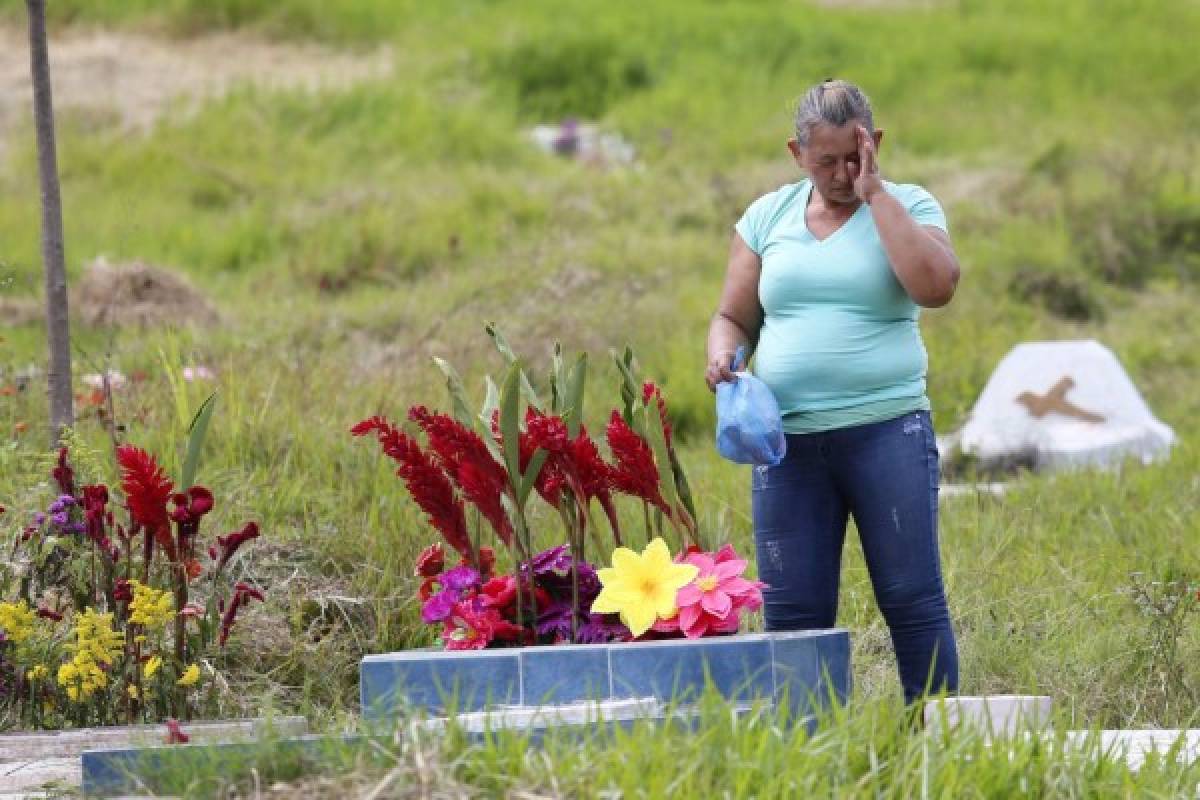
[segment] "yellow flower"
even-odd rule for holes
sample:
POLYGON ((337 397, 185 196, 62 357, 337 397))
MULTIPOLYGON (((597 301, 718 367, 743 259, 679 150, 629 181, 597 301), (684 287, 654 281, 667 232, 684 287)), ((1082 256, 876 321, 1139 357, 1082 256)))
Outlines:
POLYGON ((134 685, 129 685, 126 690, 129 697, 136 700, 139 696, 138 688, 134 685))
POLYGON ((114 663, 122 651, 124 642, 121 633, 113 629, 113 613, 99 613, 92 609, 87 609, 75 617, 75 631, 76 641, 67 647, 75 652, 71 661, 60 666, 57 675, 57 682, 66 689, 68 697, 73 701, 86 700, 99 689, 105 688, 108 684, 107 668, 114 663))
POLYGON ((148 659, 143 668, 143 674, 147 679, 152 677, 161 667, 163 662, 161 656, 155 655, 148 659))
POLYGON ((612 557, 612 567, 598 570, 597 574, 603 588, 591 607, 593 613, 619 613, 622 621, 635 637, 646 632, 659 617, 668 619, 677 613, 676 598, 678 591, 693 580, 698 573, 698 568, 690 564, 680 564, 673 562, 665 542, 660 538, 655 538, 640 555, 624 546, 615 550, 612 557))
POLYGON ((43 679, 49 674, 49 669, 44 665, 37 665, 26 672, 26 676, 29 681, 35 681, 43 679))
POLYGON ((175 618, 174 600, 169 592, 145 585, 136 580, 130 580, 133 591, 133 597, 130 603, 130 622, 148 628, 163 627, 175 618))
POLYGON ((35 612, 23 601, 16 603, 6 602, 0 604, 0 630, 3 630, 8 640, 18 644, 25 640, 32 632, 36 617, 35 612))
POLYGON ((186 687, 194 685, 199 680, 200 672, 198 665, 192 664, 185 669, 181 677, 177 680, 177 685, 186 687))

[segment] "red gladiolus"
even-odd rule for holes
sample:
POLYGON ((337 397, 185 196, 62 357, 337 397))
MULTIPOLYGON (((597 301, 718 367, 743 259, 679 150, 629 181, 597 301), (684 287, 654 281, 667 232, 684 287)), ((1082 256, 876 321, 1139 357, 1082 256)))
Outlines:
POLYGON ((423 405, 410 408, 409 417, 419 425, 429 438, 429 443, 445 472, 453 478, 462 491, 465 498, 477 507, 506 546, 511 545, 512 528, 500 499, 509 486, 507 471, 491 454, 481 437, 450 415, 430 412, 423 405))
POLYGON ((176 493, 171 496, 171 502, 174 506, 169 515, 180 527, 180 533, 185 536, 195 535, 201 518, 212 510, 214 503, 213 495, 208 489, 202 486, 192 486, 184 493, 176 493))
POLYGON ((263 592, 243 582, 239 582, 235 584, 233 597, 224 611, 222 618, 219 639, 219 646, 224 647, 240 608, 249 604, 251 598, 264 602, 266 597, 263 592))
POLYGON ((453 487, 443 471, 426 452, 421 449, 417 442, 389 423, 384 417, 376 416, 360 422, 352 428, 352 434, 359 435, 375 432, 385 454, 400 464, 397 474, 403 479, 412 497, 427 515, 431 523, 454 549, 464 555, 470 555, 471 549, 462 500, 456 496, 453 487))
POLYGON ((660 388, 652 382, 648 381, 643 384, 643 400, 647 405, 653 397, 656 401, 657 405, 667 447, 671 447, 672 441, 672 427, 669 420, 665 399, 660 388))
POLYGON ((56 466, 52 469, 52 476, 58 484, 60 489, 61 494, 70 495, 75 495, 74 473, 67 461, 68 449, 65 447, 61 447, 59 452, 56 466))
POLYGON ((526 412, 526 429, 531 441, 534 446, 545 450, 550 453, 559 453, 565 451, 568 445, 568 429, 564 421, 561 417, 545 414, 529 406, 526 412))
POLYGON ((217 559, 216 571, 219 572, 228 562, 242 545, 247 541, 257 538, 260 534, 259 528, 255 522, 250 521, 239 531, 233 532, 225 536, 216 537, 219 548, 218 555, 214 554, 214 549, 210 547, 209 554, 217 559))
POLYGON ((435 577, 443 571, 445 564, 444 551, 440 543, 434 543, 421 552, 417 558, 415 572, 415 576, 430 578, 435 577))
POLYGON ((659 488, 659 474, 651 448, 624 420, 618 411, 614 410, 606 430, 606 437, 611 451, 617 463, 611 474, 614 489, 638 497, 657 507, 670 517, 671 511, 662 497, 659 488))
POLYGON ((170 534, 167 502, 171 495, 173 484, 151 455, 139 448, 127 445, 117 448, 117 460, 122 469, 122 486, 132 518, 151 533, 156 541, 165 548, 172 562, 176 559, 174 545, 170 534))
POLYGON ((91 485, 82 487, 82 506, 84 511, 86 535, 95 542, 100 543, 106 541, 105 524, 112 518, 106 507, 109 500, 108 488, 103 485, 91 485))

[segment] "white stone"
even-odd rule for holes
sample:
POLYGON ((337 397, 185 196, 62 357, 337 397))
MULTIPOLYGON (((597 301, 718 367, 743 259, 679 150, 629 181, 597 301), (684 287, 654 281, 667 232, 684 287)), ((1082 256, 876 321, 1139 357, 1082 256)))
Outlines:
MULTIPOLYGON (((662 717, 666 711, 664 705, 653 697, 593 701, 556 705, 526 706, 502 706, 490 711, 471 712, 455 715, 454 722, 464 731, 474 733, 507 729, 532 729, 565 725, 580 725, 600 722, 627 721, 637 719, 662 717)), ((421 726, 430 730, 442 730, 450 723, 448 718, 439 717, 425 721, 421 726)))
POLYGON ((977 457, 984 466, 1008 462, 1026 463, 1037 469, 1056 469, 1083 466, 1115 466, 1128 456, 1146 463, 1167 456, 1176 436, 1171 428, 1156 419, 1112 352, 1095 340, 1027 343, 1016 346, 996 367, 957 439, 962 452, 977 457), (1052 397, 1058 398, 1052 405, 1045 402, 1052 397))
POLYGON ((985 735, 1010 737, 1020 733, 1049 728, 1053 700, 1047 696, 1019 695, 990 695, 977 697, 967 696, 950 697, 928 702, 923 710, 926 730, 938 730, 945 724, 952 728, 973 728, 985 735))

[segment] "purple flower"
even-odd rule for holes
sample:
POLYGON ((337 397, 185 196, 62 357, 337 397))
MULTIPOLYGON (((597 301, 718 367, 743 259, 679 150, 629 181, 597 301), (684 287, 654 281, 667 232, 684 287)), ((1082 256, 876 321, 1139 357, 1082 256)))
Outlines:
POLYGON ((446 620, 451 614, 454 606, 458 599, 458 591, 446 589, 430 597, 423 605, 421 611, 422 620, 426 623, 431 623, 446 620))
POLYGON ((572 611, 570 601, 563 601, 559 600, 553 602, 538 614, 536 625, 536 631, 539 636, 551 636, 556 640, 569 640, 572 633, 571 626, 572 611))
POLYGON ((538 577, 551 573, 569 570, 572 558, 568 552, 568 546, 564 544, 544 551, 533 556, 531 563, 534 575, 538 577))
POLYGON ((39 526, 43 525, 46 519, 47 515, 43 512, 38 511, 34 514, 33 519, 33 523, 35 526, 39 526))
POLYGON ((442 573, 438 580, 445 589, 453 591, 457 600, 459 593, 466 590, 480 587, 480 574, 470 566, 462 565, 442 573))
POLYGON ((61 528, 67 525, 69 521, 68 515, 66 511, 59 511, 51 514, 51 520, 53 524, 61 528))
POLYGON ((74 534, 82 534, 86 532, 86 526, 80 522, 70 522, 63 529, 65 533, 74 534))
POLYGON ((620 622, 618 615, 589 614, 587 620, 578 628, 578 642, 583 643, 594 644, 623 641, 628 641, 632 638, 630 632, 626 626, 620 622))

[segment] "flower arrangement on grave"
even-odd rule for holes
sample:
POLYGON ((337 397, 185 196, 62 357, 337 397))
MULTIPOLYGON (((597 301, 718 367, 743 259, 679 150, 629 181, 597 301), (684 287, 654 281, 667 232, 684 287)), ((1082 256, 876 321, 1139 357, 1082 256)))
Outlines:
POLYGON ((586 353, 568 367, 556 345, 548 378, 548 397, 542 400, 504 337, 491 325, 487 331, 509 364, 501 385, 486 378, 486 398, 479 412, 472 411, 460 377, 446 361, 434 359, 447 379, 454 413, 436 412, 418 404, 409 409, 407 431, 381 415, 362 420, 350 430, 354 436, 374 435, 429 523, 444 539, 422 550, 415 567, 422 621, 437 627, 447 650, 463 650, 536 644, 620 642, 639 638, 696 637, 736 633, 745 614, 761 608, 763 583, 743 577, 747 565, 728 544, 713 553, 704 546, 686 476, 676 454, 666 402, 659 386, 638 380, 632 351, 615 354, 623 408, 611 410, 603 435, 610 457, 606 459, 583 423, 586 353), (546 550, 534 551, 529 504, 539 501, 549 506, 561 522, 564 541, 546 550), (640 503, 646 542, 640 552, 626 545, 616 508, 621 496, 640 503), (599 506, 607 523, 607 536, 597 527, 593 506, 599 506), (499 572, 497 550, 508 554, 509 572, 499 572), (588 543, 608 567, 588 561, 588 543), (665 535, 678 541, 678 553, 672 558, 665 535), (475 510, 474 525, 468 524, 468 507, 475 510))
POLYGON ((84 478, 102 475, 101 456, 68 433, 50 471, 57 497, 17 530, 11 553, 17 566, 15 593, 0 601, 0 725, 46 728, 190 718, 212 700, 221 680, 216 666, 241 608, 266 598, 260 589, 230 576, 236 553, 260 533, 254 521, 203 546, 200 525, 216 504, 211 490, 193 482, 199 451, 212 409, 210 397, 193 422, 179 484, 173 481, 151 453, 131 445, 113 445, 120 490, 84 478))

